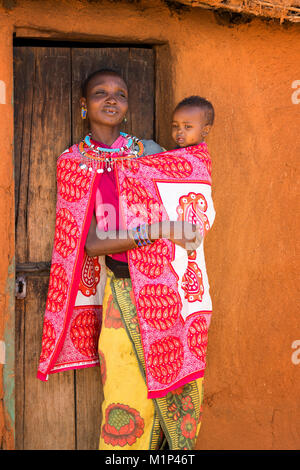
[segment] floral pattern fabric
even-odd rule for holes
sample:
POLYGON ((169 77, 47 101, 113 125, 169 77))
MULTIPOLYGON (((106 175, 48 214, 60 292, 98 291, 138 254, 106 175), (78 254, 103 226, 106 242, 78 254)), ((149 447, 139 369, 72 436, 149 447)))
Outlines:
POLYGON ((201 422, 201 392, 203 379, 198 379, 169 392, 165 397, 154 399, 147 398, 147 390, 145 378, 145 364, 135 303, 132 294, 132 285, 130 279, 116 279, 108 269, 108 279, 105 291, 103 308, 104 322, 99 341, 99 350, 104 398, 102 409, 103 420, 100 441, 100 449, 111 450, 123 449, 156 450, 160 449, 165 437, 170 449, 190 450, 194 449, 201 422), (114 328, 106 319, 118 316, 124 327, 114 328))
POLYGON ((105 415, 105 421, 102 432, 104 440, 107 444, 111 444, 114 447, 118 446, 123 447, 127 444, 131 447, 144 432, 144 420, 138 411, 125 405, 119 403, 115 404, 113 403, 106 408, 105 415))

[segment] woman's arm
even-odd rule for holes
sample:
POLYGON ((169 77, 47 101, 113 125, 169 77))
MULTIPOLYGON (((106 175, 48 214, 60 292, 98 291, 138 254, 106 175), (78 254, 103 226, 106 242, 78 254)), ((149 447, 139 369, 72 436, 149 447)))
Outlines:
POLYGON ((119 253, 124 252, 136 248, 136 245, 132 236, 130 232, 126 230, 116 231, 102 231, 96 230, 96 218, 94 213, 93 215, 91 223, 87 237, 85 247, 87 254, 92 257, 101 255, 119 253))
MULTIPOLYGON (((94 214, 93 215, 86 242, 85 247, 87 254, 91 257, 124 252, 136 248, 132 230, 108 231, 100 231, 96 230, 96 218, 94 214)), ((154 242, 159 239, 164 238, 168 239, 190 252, 196 249, 202 241, 202 237, 196 225, 187 222, 175 221, 166 221, 152 224, 147 227, 150 240, 154 242)))

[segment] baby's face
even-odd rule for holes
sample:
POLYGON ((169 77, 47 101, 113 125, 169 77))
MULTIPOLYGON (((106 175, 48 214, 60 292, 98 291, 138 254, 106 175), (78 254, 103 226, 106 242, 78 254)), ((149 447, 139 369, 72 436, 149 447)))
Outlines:
POLYGON ((208 126, 204 110, 198 107, 194 106, 183 106, 175 111, 173 115, 172 124, 172 137, 179 147, 186 147, 200 144, 204 139, 205 135, 207 135, 210 126, 208 126))

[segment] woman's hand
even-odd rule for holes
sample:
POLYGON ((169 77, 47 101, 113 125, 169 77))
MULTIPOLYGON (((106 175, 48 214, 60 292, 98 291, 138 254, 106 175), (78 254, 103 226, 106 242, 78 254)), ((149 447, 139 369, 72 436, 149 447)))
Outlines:
POLYGON ((165 221, 163 222, 155 223, 148 227, 148 232, 151 240, 156 240, 160 238, 165 238, 169 240, 187 250, 189 254, 195 250, 199 247, 203 239, 198 226, 194 224, 188 222, 182 221, 165 221))
POLYGON ((203 238, 200 232, 199 226, 188 222, 182 221, 174 221, 173 224, 173 232, 169 239, 174 243, 178 245, 187 250, 188 255, 199 247, 203 239, 203 238))

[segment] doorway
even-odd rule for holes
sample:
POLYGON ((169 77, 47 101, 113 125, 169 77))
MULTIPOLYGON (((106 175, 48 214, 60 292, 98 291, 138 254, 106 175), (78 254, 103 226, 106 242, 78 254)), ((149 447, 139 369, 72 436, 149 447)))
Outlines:
POLYGON ((81 120, 79 101, 82 81, 93 71, 102 68, 114 69, 121 72, 129 87, 129 109, 126 126, 123 130, 145 139, 154 138, 155 94, 155 53, 151 47, 116 47, 35 41, 25 42, 19 39, 14 46, 14 114, 15 136, 14 145, 15 167, 16 272, 18 290, 16 301, 15 335, 16 341, 15 405, 16 409, 16 449, 49 449, 88 450, 97 449, 100 431, 102 392, 99 368, 92 368, 68 371, 50 375, 48 382, 41 382, 36 377, 40 353, 43 322, 48 285, 55 224, 56 184, 56 159, 66 149, 83 138, 87 131, 86 124, 81 120))

